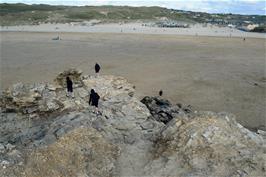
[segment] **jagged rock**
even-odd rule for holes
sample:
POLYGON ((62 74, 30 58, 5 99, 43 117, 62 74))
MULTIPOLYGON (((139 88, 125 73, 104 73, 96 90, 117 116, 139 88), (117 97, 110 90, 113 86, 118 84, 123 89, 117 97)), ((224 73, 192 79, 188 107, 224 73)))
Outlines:
POLYGON ((144 104, 145 104, 150 111, 153 117, 158 121, 162 122, 166 124, 167 123, 180 114, 185 113, 190 113, 192 112, 190 108, 191 107, 180 108, 183 106, 181 105, 173 105, 167 100, 163 99, 159 97, 152 97, 146 96, 140 101, 144 104))
POLYGON ((24 114, 43 113, 52 112, 61 108, 62 104, 59 103, 61 102, 54 100, 56 99, 56 95, 54 91, 50 91, 47 87, 47 84, 42 84, 24 85, 20 83, 21 84, 15 84, 4 92, 1 99, 1 105, 3 109, 14 110, 14 112, 19 112, 24 114))
POLYGON ((74 69, 70 69, 59 74, 55 80, 59 86, 54 86, 48 83, 43 84, 39 84, 25 85, 21 83, 15 84, 10 88, 5 91, 1 97, 1 107, 7 112, 18 112, 29 115, 31 117, 39 117, 43 115, 46 117, 51 113, 60 112, 67 110, 80 110, 88 107, 89 95, 91 89, 95 89, 103 100, 113 99, 117 95, 122 94, 126 94, 132 97, 134 92, 133 85, 127 82, 127 80, 121 77, 109 76, 97 76, 99 77, 91 76, 81 76, 82 72, 74 69), (75 84, 74 92, 75 98, 71 99, 66 96, 65 85, 65 78, 68 76, 72 77, 73 81, 75 84))
POLYGON ((83 82, 86 88, 89 88, 86 90, 94 89, 101 97, 101 99, 106 100, 110 99, 117 95, 122 94, 126 94, 132 96, 134 95, 135 89, 134 89, 132 84, 128 83, 128 82, 125 78, 121 77, 117 77, 109 75, 104 75, 102 76, 97 76, 99 77, 93 76, 87 76, 83 77, 83 82))
POLYGON ((54 81, 60 86, 64 88, 66 88, 66 77, 70 77, 71 81, 72 80, 74 87, 79 86, 79 87, 83 85, 82 79, 81 74, 82 76, 82 71, 74 69, 75 68, 71 68, 67 70, 66 70, 63 72, 59 73, 57 77, 56 77, 54 81))
POLYGON ((236 122, 232 115, 224 114, 218 114, 207 112, 202 112, 197 114, 191 119, 180 124, 169 124, 160 134, 155 144, 154 161, 145 168, 149 169, 154 175, 165 176, 185 176, 189 174, 193 176, 233 176, 242 173, 249 176, 263 176, 265 173, 265 148, 263 148, 263 144, 265 143, 262 138, 255 133, 249 131, 236 122), (154 169, 158 166, 162 166, 165 168, 158 169, 154 169), (168 159, 162 164, 161 165, 163 159, 168 159))
POLYGON ((104 177, 107 176, 112 176, 115 167, 115 163, 120 151, 119 147, 109 142, 100 134, 94 129, 82 127, 74 130, 66 134, 60 138, 54 143, 45 147, 38 149, 36 149, 31 152, 27 152, 25 164, 21 166, 10 166, 4 169, 0 169, 0 176, 14 176, 31 177, 40 176, 38 177, 57 176, 100 176, 104 177))
MULTIPOLYGON (((232 115, 223 113, 201 112, 193 112, 189 106, 185 107, 180 104, 174 105, 168 101, 157 97, 145 97, 141 102, 133 95, 135 91, 132 84, 122 77, 108 76, 82 76, 73 71, 76 78, 81 84, 76 84, 74 88, 75 98, 68 98, 64 87, 50 84, 35 84, 29 85, 19 84, 9 89, 1 95, 1 110, 5 110, 0 116, 0 176, 14 177, 20 176, 24 177, 39 176, 129 176, 263 176, 265 172, 265 161, 266 143, 262 136, 263 132, 253 133, 237 123, 232 115), (96 114, 95 108, 88 105, 89 93, 92 88, 101 96, 99 107, 100 114, 96 114), (7 109, 16 111, 8 113, 7 109), (7 146, 8 142, 15 147, 7 146)), ((68 72, 64 72, 58 79, 63 83, 68 72)))

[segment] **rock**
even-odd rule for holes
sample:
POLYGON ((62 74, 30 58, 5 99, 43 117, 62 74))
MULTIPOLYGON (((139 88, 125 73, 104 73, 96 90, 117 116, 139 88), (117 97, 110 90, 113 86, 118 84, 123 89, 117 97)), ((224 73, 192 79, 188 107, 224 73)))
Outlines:
POLYGON ((47 104, 47 110, 52 111, 58 110, 60 107, 60 105, 54 100, 50 101, 48 101, 47 104))
POLYGON ((125 79, 121 77, 118 77, 106 75, 102 75, 98 77, 91 76, 89 77, 84 77, 83 82, 88 91, 89 91, 92 89, 94 89, 100 96, 102 100, 107 100, 112 98, 117 95, 124 94, 126 94, 132 97, 134 95, 135 89, 134 89, 132 84, 128 83, 129 82, 125 79))
POLYGON ((89 100, 89 90, 87 90, 82 87, 81 88, 77 88, 75 91, 75 93, 77 93, 81 99, 82 98, 89 100))
MULTIPOLYGON (((112 144, 105 140, 96 130, 89 128, 78 128, 61 137, 58 141, 48 146, 28 152, 27 161, 20 167, 21 171, 19 176, 37 176, 41 177, 54 176, 73 176, 73 175, 98 177, 99 176, 105 177, 106 176, 112 176, 115 166, 115 162, 119 154, 119 148, 114 144, 112 144)), ((11 176, 9 175, 13 173, 6 173, 6 176, 11 176)), ((14 170, 14 167, 9 167, 10 170, 14 170)), ((0 172, 1 175, 1 169, 0 172)))
POLYGON ((19 112, 25 114, 41 114, 44 112, 52 112, 61 108, 62 104, 60 104, 60 101, 55 100, 56 94, 54 91, 51 91, 47 89, 47 85, 43 84, 24 85, 22 84, 15 84, 14 86, 5 91, 2 97, 2 106, 8 110, 15 110, 12 112, 19 112))
POLYGON ((129 135, 124 135, 124 143, 129 144, 131 144, 132 145, 136 140, 133 134, 127 134, 129 135))
POLYGON ((5 146, 5 147, 7 151, 12 151, 15 147, 16 146, 9 143, 6 145, 5 146))
POLYGON ((5 148, 4 145, 0 144, 0 153, 4 153, 5 152, 5 148))
MULTIPOLYGON (((197 175, 202 176, 232 176, 238 172, 238 169, 245 169, 245 173, 251 176, 262 176, 264 172, 264 165, 265 158, 263 144, 263 139, 254 133, 249 131, 243 127, 239 126, 237 122, 230 115, 218 114, 206 112, 202 112, 198 114, 195 114, 193 118, 178 125, 177 129, 175 124, 168 124, 156 141, 156 150, 157 158, 173 158, 176 163, 181 165, 168 167, 171 173, 165 173, 163 169, 159 169, 153 172, 158 175, 166 175, 181 176, 185 173, 177 170, 181 168, 196 172, 197 175), (243 154, 238 152, 243 151, 243 154)), ((150 169, 158 163, 158 159, 150 164, 150 169)))
POLYGON ((260 130, 258 130, 257 133, 263 136, 266 136, 266 131, 260 130))
POLYGON ((126 176, 263 176, 265 172, 265 164, 266 140, 263 131, 251 132, 237 122, 232 114, 224 113, 193 111, 190 106, 175 105, 160 97, 146 97, 140 102, 134 95, 135 91, 132 84, 128 83, 126 79, 121 77, 101 75, 97 77, 93 76, 81 76, 80 70, 62 72, 56 80, 60 86, 47 83, 25 85, 20 83, 4 91, 1 97, 1 110, 15 110, 11 113, 3 111, 0 118, 0 176, 11 177, 19 176, 23 177, 34 176, 126 176), (75 98, 68 98, 64 88, 64 79, 68 74, 72 75, 75 85, 74 90, 75 98), (89 92, 93 87, 100 96, 99 107, 100 114, 96 114, 95 108, 88 105, 89 92))
POLYGON ((53 85, 51 84, 47 84, 47 89, 50 91, 56 91, 57 88, 53 85))
MULTIPOLYGON (((132 92, 134 91, 130 92, 127 94, 131 97, 135 96, 134 95, 134 92, 132 92)), ((134 87, 133 86, 133 88, 134 88, 134 87)))
POLYGON ((0 166, 1 165, 4 167, 2 168, 6 168, 6 166, 10 164, 8 161, 4 160, 0 162, 0 166))
POLYGON ((173 105, 167 100, 165 100, 159 97, 150 97, 146 96, 140 101, 144 104, 145 104, 150 111, 153 116, 156 120, 165 123, 163 124, 167 124, 170 121, 175 117, 176 117, 180 114, 182 114, 187 113, 187 114, 192 112, 190 108, 188 107, 182 108, 181 110, 182 105, 178 105, 178 106, 173 105))
POLYGON ((59 74, 55 80, 59 87, 48 83, 42 84, 43 83, 37 84, 25 85, 21 83, 16 84, 12 87, 6 90, 1 97, 1 104, 5 112, 18 112, 24 114, 29 115, 29 117, 43 117, 48 116, 53 114, 57 114, 64 111, 77 110, 81 110, 88 107, 89 95, 90 90, 93 88, 96 90, 101 97, 101 100, 105 100, 112 99, 118 95, 124 94, 128 97, 133 97, 134 93, 133 85, 127 82, 127 80, 121 77, 109 76, 101 76, 97 77, 81 76, 82 72, 74 69, 70 69, 59 74), (73 99, 66 97, 66 92, 63 88, 65 87, 65 78, 68 76, 72 77, 73 81, 75 85, 74 90, 75 98, 73 99))
POLYGON ((154 129, 155 125, 156 126, 154 122, 149 121, 145 121, 145 122, 140 125, 140 126, 142 129, 143 130, 150 130, 154 129))
POLYGON ((26 89, 23 83, 18 83, 13 85, 13 90, 11 92, 12 96, 17 97, 18 96, 22 96, 26 94, 26 89))
POLYGON ((182 109, 180 108, 182 108, 182 104, 180 103, 175 104, 179 107, 178 108, 182 109))
MULTIPOLYGON (((165 123, 165 124, 171 120, 172 120, 174 115, 172 114, 172 110, 170 110, 171 104, 168 100, 164 100, 160 98, 154 97, 145 97, 140 101, 144 104, 145 104, 157 121, 159 121, 165 123)), ((176 110, 175 113, 178 113, 178 110, 176 110)))
POLYGON ((142 103, 149 107, 154 105, 150 105, 152 104, 155 104, 159 106, 163 106, 167 107, 172 105, 171 104, 168 100, 161 99, 163 98, 151 97, 147 96, 145 97, 141 100, 142 103))
POLYGON ((75 68, 71 68, 67 70, 66 70, 63 72, 59 73, 57 77, 56 77, 54 81, 60 86, 64 88, 66 88, 66 77, 70 77, 70 78, 72 81, 74 86, 82 86, 83 84, 81 74, 82 76, 82 71, 74 69, 75 68))

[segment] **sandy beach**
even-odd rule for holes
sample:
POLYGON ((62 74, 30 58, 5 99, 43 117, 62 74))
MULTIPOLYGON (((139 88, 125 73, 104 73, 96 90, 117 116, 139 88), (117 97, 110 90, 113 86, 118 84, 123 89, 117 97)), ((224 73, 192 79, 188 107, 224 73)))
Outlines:
POLYGON ((249 37, 256 38, 266 38, 266 35, 262 33, 253 33, 241 31, 237 29, 233 28, 225 27, 219 27, 215 25, 207 25, 205 26, 201 24, 191 24, 189 28, 161 28, 153 25, 153 23, 114 23, 94 24, 94 21, 87 21, 82 23, 54 24, 27 25, 17 26, 1 27, 0 31, 5 32, 3 31, 9 32, 11 31, 16 32, 20 31, 21 32, 69 32, 92 33, 116 33, 143 34, 164 34, 177 35, 200 36, 208 36, 231 37, 238 37, 245 38, 249 37))
POLYGON ((74 33, 72 28, 84 28, 74 26, 70 29, 59 26, 48 28, 36 26, 29 28, 25 27, 9 27, 7 32, 1 27, 1 89, 5 88, 16 82, 51 82, 57 73, 71 67, 75 67, 83 70, 85 74, 93 74, 93 68, 96 61, 102 65, 102 74, 120 75, 125 77, 136 86, 140 97, 144 95, 157 95, 161 88, 164 92, 164 97, 174 102, 192 105, 197 110, 207 110, 219 112, 224 111, 234 113, 241 124, 250 128, 265 128, 266 113, 265 109, 266 105, 265 42, 265 35, 254 33, 248 33, 236 31, 224 32, 208 32, 206 37, 203 29, 199 29, 196 36, 193 32, 185 32, 189 29, 159 29, 166 31, 160 32, 132 30, 131 25, 128 29, 124 26, 122 34, 119 28, 101 28, 97 25, 91 27, 88 34, 78 30, 74 33), (52 40, 55 36, 60 36, 61 40, 52 40), (250 38, 243 41, 243 36, 250 38), (178 35, 172 31, 179 31, 178 35), (227 36, 231 33, 232 37, 227 36))

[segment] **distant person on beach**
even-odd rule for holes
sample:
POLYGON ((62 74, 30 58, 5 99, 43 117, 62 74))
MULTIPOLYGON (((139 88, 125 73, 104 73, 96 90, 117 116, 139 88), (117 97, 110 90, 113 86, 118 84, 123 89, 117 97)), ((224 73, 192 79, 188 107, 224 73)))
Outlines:
POLYGON ((243 38, 243 42, 244 41, 247 39, 243 38))
POLYGON ((162 96, 163 95, 163 91, 161 89, 159 92, 159 96, 162 96))
POLYGON ((97 62, 95 65, 95 73, 98 74, 101 68, 99 64, 97 62))
POLYGON ((69 77, 66 78, 67 90, 67 97, 71 96, 73 98, 74 97, 73 90, 73 83, 69 77))
POLYGON ((98 105, 100 97, 97 92, 94 91, 94 89, 91 89, 91 91, 89 101, 89 105, 94 106, 95 106, 96 110, 96 114, 100 113, 99 112, 98 109, 98 105))

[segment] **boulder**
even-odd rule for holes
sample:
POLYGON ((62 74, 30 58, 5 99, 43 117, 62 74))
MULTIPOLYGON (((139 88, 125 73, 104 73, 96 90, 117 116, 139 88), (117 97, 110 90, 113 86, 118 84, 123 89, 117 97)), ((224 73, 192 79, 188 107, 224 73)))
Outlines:
POLYGON ((160 97, 152 97, 146 96, 140 101, 144 104, 145 104, 150 111, 152 115, 156 120, 164 123, 165 124, 166 124, 174 118, 181 114, 187 114, 192 112, 190 107, 186 107, 182 108, 183 107, 179 105, 181 104, 176 105, 172 105, 168 100, 163 99, 160 97))

